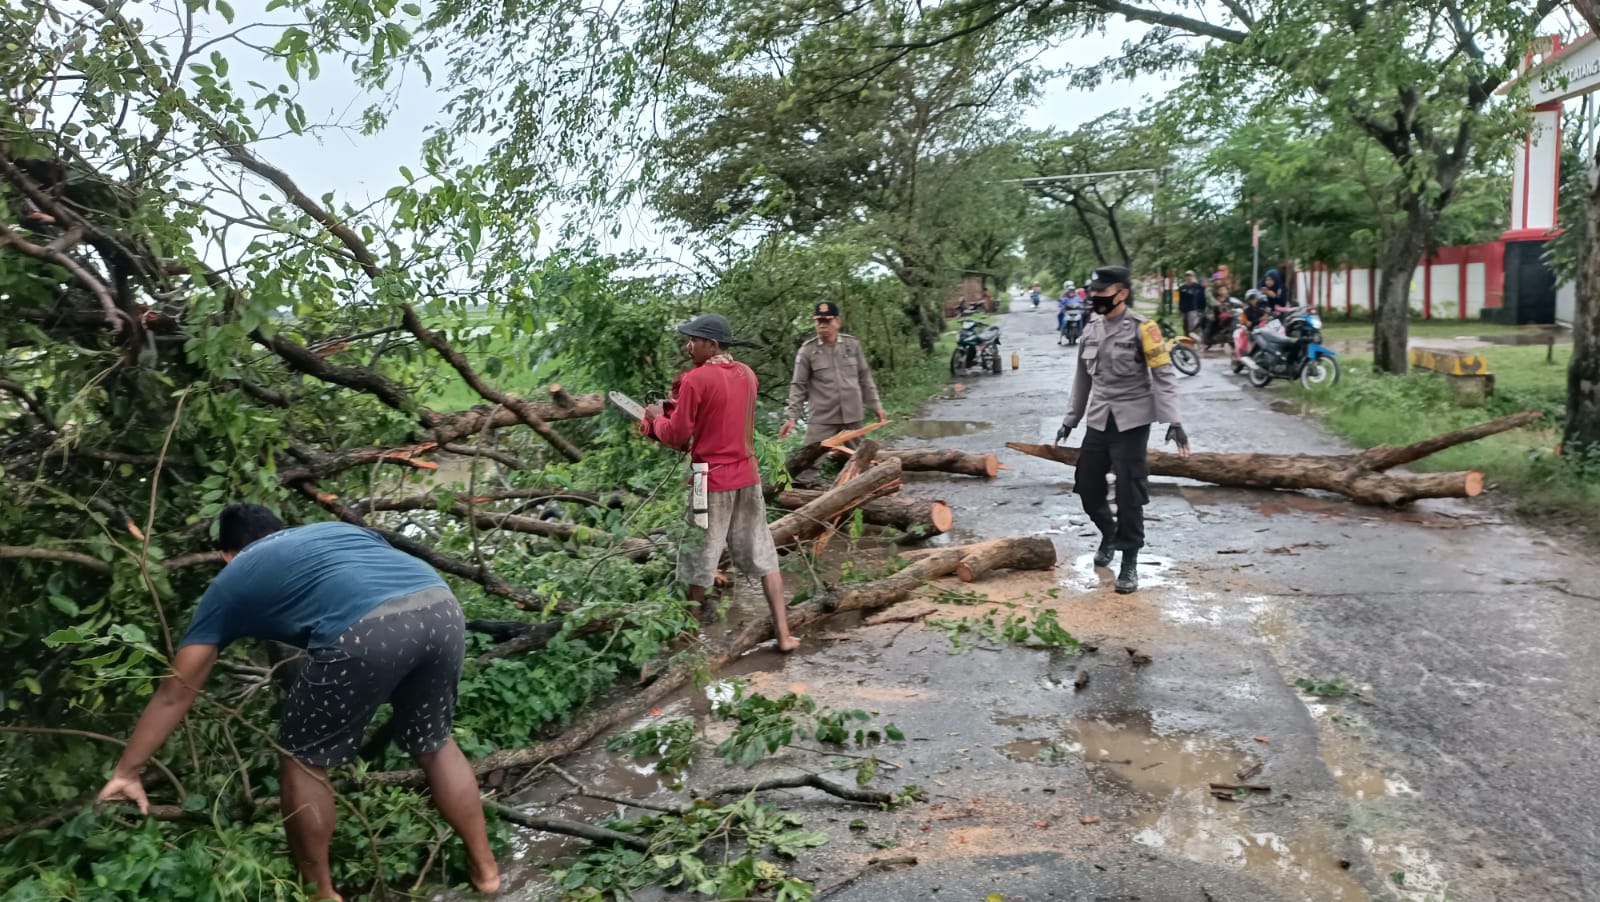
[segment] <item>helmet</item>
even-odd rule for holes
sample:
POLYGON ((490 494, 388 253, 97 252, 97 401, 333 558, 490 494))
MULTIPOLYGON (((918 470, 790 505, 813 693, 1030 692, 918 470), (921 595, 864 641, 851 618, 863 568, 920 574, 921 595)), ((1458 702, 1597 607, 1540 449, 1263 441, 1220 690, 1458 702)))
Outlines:
POLYGON ((1247 301, 1252 300, 1260 296, 1260 292, 1256 289, 1250 289, 1245 293, 1245 298, 1247 301))
POLYGON ((1077 286, 1073 280, 1067 280, 1064 284, 1064 290, 1074 290, 1077 286))

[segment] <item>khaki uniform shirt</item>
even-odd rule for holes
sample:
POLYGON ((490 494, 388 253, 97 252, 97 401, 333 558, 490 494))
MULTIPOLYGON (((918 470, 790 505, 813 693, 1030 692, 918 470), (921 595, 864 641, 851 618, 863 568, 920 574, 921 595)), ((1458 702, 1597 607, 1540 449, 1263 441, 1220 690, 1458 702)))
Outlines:
POLYGON ((1163 350, 1156 356, 1157 366, 1147 364, 1145 344, 1151 335, 1141 336, 1141 329, 1155 330, 1154 337, 1159 342, 1159 328, 1141 315, 1128 311, 1114 319, 1095 315, 1083 331, 1069 410, 1063 422, 1070 430, 1085 421, 1090 429, 1105 430, 1109 418, 1114 418, 1117 430, 1124 431, 1156 422, 1175 424, 1181 423, 1177 400, 1177 381, 1175 372, 1163 350))
POLYGON ((814 337, 803 343, 797 354, 784 416, 786 420, 799 418, 803 405, 809 405, 808 422, 820 424, 853 424, 865 420, 864 411, 877 409, 880 404, 878 392, 860 342, 852 336, 841 333, 833 344, 826 344, 814 337))

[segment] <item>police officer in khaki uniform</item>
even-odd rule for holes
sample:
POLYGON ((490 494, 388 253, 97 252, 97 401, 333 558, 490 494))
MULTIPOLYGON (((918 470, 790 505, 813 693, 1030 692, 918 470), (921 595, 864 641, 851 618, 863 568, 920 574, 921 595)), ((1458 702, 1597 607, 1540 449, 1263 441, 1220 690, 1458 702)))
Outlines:
POLYGON ((1182 457, 1191 453, 1177 405, 1177 382, 1158 325, 1131 311, 1131 273, 1124 267, 1102 267, 1093 272, 1087 292, 1095 316, 1084 329, 1069 409, 1057 434, 1056 445, 1063 443, 1080 422, 1088 422, 1076 470, 1074 489, 1103 538, 1094 558, 1095 567, 1108 567, 1116 550, 1124 555, 1114 589, 1124 595, 1138 589, 1137 555, 1144 542, 1143 506, 1148 502, 1147 446, 1152 422, 1169 423, 1166 440, 1177 444, 1182 457), (1116 516, 1108 504, 1107 474, 1116 473, 1116 516))
POLYGON ((887 419, 862 346, 854 337, 840 332, 840 313, 836 303, 824 301, 814 307, 815 337, 804 342, 797 355, 779 439, 786 438, 793 430, 804 406, 809 407, 803 444, 815 444, 843 432, 859 428, 863 425, 865 409, 873 409, 880 423, 887 419))

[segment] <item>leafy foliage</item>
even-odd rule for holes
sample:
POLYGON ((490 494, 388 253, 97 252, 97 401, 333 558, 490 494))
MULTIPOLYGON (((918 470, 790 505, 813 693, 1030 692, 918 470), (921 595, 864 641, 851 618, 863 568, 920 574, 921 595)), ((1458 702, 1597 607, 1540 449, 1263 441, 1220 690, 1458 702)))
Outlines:
POLYGON ((607 823, 611 829, 652 838, 649 853, 618 847, 591 847, 583 852, 571 867, 555 871, 552 875, 570 899, 626 898, 629 892, 650 883, 725 899, 763 897, 794 902, 809 902, 815 895, 810 883, 791 877, 763 856, 794 857, 805 849, 826 843, 826 833, 805 830, 798 819, 750 796, 722 808, 699 802, 682 815, 667 814, 607 823))
POLYGON ((944 632, 951 642, 953 649, 958 651, 968 649, 972 639, 1002 644, 1013 644, 1035 648, 1060 648, 1076 654, 1079 647, 1079 641, 1061 626, 1054 610, 1044 609, 1037 612, 1030 624, 1026 614, 1013 611, 1006 613, 1003 619, 997 619, 999 612, 990 612, 980 617, 958 618, 930 618, 925 621, 929 626, 944 632))
POLYGON ((825 744, 844 745, 853 741, 857 747, 875 745, 884 740, 903 741, 904 735, 892 722, 881 729, 868 726, 852 728, 851 723, 867 723, 872 718, 867 712, 857 709, 839 711, 818 707, 811 696, 789 692, 775 699, 749 690, 745 680, 721 680, 718 693, 713 696, 712 714, 736 723, 733 733, 716 747, 715 753, 731 764, 748 767, 800 739, 813 738, 825 744))

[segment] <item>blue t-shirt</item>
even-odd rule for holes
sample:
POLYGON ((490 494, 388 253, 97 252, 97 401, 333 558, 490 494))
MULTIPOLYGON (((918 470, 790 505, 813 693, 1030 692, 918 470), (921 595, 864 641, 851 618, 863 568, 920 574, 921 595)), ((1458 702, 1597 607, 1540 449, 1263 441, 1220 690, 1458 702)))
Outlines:
POLYGON ((433 587, 446 587, 439 575, 426 563, 389 545, 380 535, 365 528, 342 522, 325 522, 282 530, 250 544, 213 580, 201 600, 181 645, 208 644, 224 647, 240 637, 275 640, 303 648, 331 647, 348 627, 387 600, 433 587))

